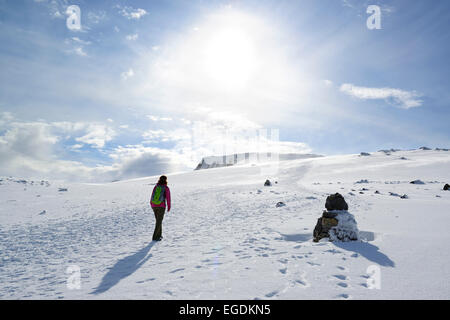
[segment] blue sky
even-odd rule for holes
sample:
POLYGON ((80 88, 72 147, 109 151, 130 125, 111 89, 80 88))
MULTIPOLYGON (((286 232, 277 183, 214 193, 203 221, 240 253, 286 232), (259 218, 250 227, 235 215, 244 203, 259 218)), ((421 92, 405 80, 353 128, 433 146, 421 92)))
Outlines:
POLYGON ((190 169, 204 156, 248 149, 249 136, 261 135, 260 129, 279 130, 278 150, 285 152, 309 152, 323 154, 355 153, 389 148, 450 147, 450 121, 450 1, 367 0, 244 1, 126 1, 0 0, 0 175, 7 175, 94 180, 121 179, 190 169), (381 30, 368 30, 366 23, 370 15, 366 11, 369 5, 377 5, 381 10, 381 30), (69 5, 78 5, 81 12, 81 30, 70 30, 66 25, 69 5))

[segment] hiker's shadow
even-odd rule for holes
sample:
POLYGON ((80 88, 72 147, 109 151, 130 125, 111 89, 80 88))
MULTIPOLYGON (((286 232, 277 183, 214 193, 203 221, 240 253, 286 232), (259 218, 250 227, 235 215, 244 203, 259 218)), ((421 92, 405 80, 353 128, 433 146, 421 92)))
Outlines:
POLYGON ((132 274, 144 264, 153 255, 148 253, 155 243, 156 242, 152 242, 134 254, 126 257, 118 261, 105 275, 102 279, 101 283, 94 290, 91 294, 100 294, 107 291, 114 286, 121 280, 127 277, 132 274))
POLYGON ((380 252, 378 247, 367 242, 351 241, 353 242, 333 242, 334 245, 345 250, 354 252, 359 254, 367 259, 380 265, 380 266, 395 267, 395 263, 388 256, 381 252, 380 252))

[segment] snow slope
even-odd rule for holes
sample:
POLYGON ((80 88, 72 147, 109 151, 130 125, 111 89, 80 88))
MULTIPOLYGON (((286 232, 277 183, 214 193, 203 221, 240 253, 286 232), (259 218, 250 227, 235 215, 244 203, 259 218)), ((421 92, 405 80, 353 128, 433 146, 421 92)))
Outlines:
POLYGON ((374 152, 368 156, 350 155, 283 161, 275 169, 269 164, 247 165, 203 170, 169 176, 174 209, 164 217, 162 242, 151 242, 155 217, 148 205, 148 199, 156 177, 152 177, 105 184, 43 183, 0 178, 0 299, 329 299, 450 299, 450 251, 447 246, 450 241, 450 191, 442 191, 444 183, 450 183, 450 152, 431 150, 374 152), (326 195, 340 192, 349 204, 349 211, 356 217, 363 241, 347 243, 312 242, 312 231, 324 208, 326 195), (80 267, 81 283, 79 290, 68 288, 67 282, 72 276, 69 266, 80 267), (367 272, 374 268, 380 270, 378 288, 370 289, 374 277, 367 272), (279 182, 271 187, 263 187, 266 178, 279 182), (418 178, 426 184, 409 184, 418 178), (287 206, 275 207, 282 200, 287 206), (398 195, 407 194, 408 199, 401 199, 398 195))

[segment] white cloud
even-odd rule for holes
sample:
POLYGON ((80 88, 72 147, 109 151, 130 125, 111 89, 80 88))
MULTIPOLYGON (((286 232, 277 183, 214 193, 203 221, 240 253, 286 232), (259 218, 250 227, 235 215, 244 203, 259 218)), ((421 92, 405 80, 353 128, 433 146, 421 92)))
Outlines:
POLYGON ((120 14, 125 17, 129 19, 139 20, 139 19, 147 14, 147 11, 141 8, 135 9, 131 7, 125 6, 124 8, 118 5, 115 7, 120 9, 120 14))
POLYGON ((87 56, 87 53, 85 52, 83 47, 78 47, 74 49, 73 52, 78 55, 83 57, 87 56))
POLYGON ((88 144, 95 148, 103 148, 107 142, 112 140, 116 134, 114 130, 106 125, 100 124, 88 124, 86 128, 85 127, 86 134, 81 137, 74 139, 78 142, 81 142, 85 144, 88 144))
POLYGON ((116 148, 114 152, 111 156, 115 161, 116 164, 112 167, 114 176, 118 179, 133 178, 146 176, 157 175, 179 171, 192 170, 186 163, 183 156, 174 151, 150 147, 145 147, 141 145, 131 145, 133 146, 120 147, 116 148))
POLYGON ((13 121, 14 118, 11 112, 1 112, 0 115, 0 128, 6 125, 12 121, 13 121))
POLYGON ((172 118, 168 117, 161 117, 150 115, 147 116, 150 120, 155 121, 172 121, 172 118))
POLYGON ((24 123, 14 122, 10 124, 4 135, 0 136, 0 140, 3 148, 0 152, 2 159, 8 159, 17 155, 26 156, 30 156, 37 159, 50 159, 51 151, 52 146, 58 142, 58 137, 52 134, 50 130, 50 126, 46 123, 38 122, 24 123))
POLYGON ((79 39, 81 38, 75 37, 73 37, 71 38, 73 42, 78 43, 82 45, 90 45, 91 43, 90 41, 86 41, 79 39))
POLYGON ((105 11, 101 11, 97 12, 89 11, 91 12, 88 12, 87 16, 90 22, 94 24, 97 24, 104 20, 106 17, 106 13, 105 11))
POLYGON ((128 35, 127 34, 126 39, 130 41, 134 41, 138 39, 138 34, 130 34, 132 35, 128 35))
POLYGON ((340 91, 356 98, 365 100, 372 99, 383 99, 395 106, 405 109, 420 107, 423 103, 423 101, 419 99, 422 95, 414 91, 406 91, 398 89, 388 88, 376 88, 362 87, 356 86, 352 84, 341 84, 340 91))
POLYGON ((128 71, 121 73, 121 77, 123 80, 127 80, 135 75, 133 70, 131 67, 128 71))
MULTIPOLYGON (((204 156, 240 153, 251 151, 267 151, 289 153, 309 152, 309 148, 304 143, 271 141, 267 136, 257 133, 261 126, 238 115, 225 112, 203 112, 206 110, 198 107, 195 120, 183 119, 181 127, 153 128, 141 133, 143 141, 139 144, 105 148, 106 144, 118 136, 113 127, 114 123, 106 119, 104 123, 98 122, 48 122, 44 120, 32 122, 20 122, 10 113, 0 113, 0 175, 11 175, 26 178, 51 178, 81 181, 111 181, 117 179, 125 179, 193 169, 204 156), (64 159, 65 152, 76 153, 83 156, 88 151, 85 146, 98 149, 113 162, 109 165, 100 165, 89 167, 78 161, 69 161, 64 159), (144 144, 170 142, 175 146, 169 150, 144 144), (258 142, 254 139, 259 135, 258 142)), ((117 128, 128 128, 128 125, 121 125, 117 128)), ((162 125, 169 123, 161 121, 162 125)))
POLYGON ((50 12, 50 17, 55 18, 62 19, 66 17, 64 13, 65 13, 67 6, 68 8, 68 4, 67 0, 36 0, 33 2, 40 3, 46 6, 50 12))
POLYGON ((107 181, 113 179, 116 169, 112 166, 105 166, 89 167, 77 161, 69 161, 60 158, 64 149, 74 152, 83 152, 79 149, 88 144, 95 148, 101 147, 114 136, 113 130, 100 123, 66 122, 48 122, 44 121, 22 122, 13 117, 10 113, 0 113, 0 175, 10 175, 27 178, 48 178, 65 179, 81 181, 107 181), (72 138, 81 143, 70 145, 65 143, 72 138))

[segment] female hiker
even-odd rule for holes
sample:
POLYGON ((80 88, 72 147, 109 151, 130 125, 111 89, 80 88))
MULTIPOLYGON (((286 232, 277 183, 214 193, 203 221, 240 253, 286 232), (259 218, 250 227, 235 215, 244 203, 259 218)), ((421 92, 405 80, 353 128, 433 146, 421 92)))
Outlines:
POLYGON ((162 223, 164 216, 167 201, 167 211, 169 212, 171 208, 171 204, 170 191, 167 185, 167 177, 163 175, 160 177, 158 182, 153 189, 152 196, 151 194, 150 204, 154 212, 156 221, 155 226, 153 237, 152 241, 160 241, 162 238, 162 223))

